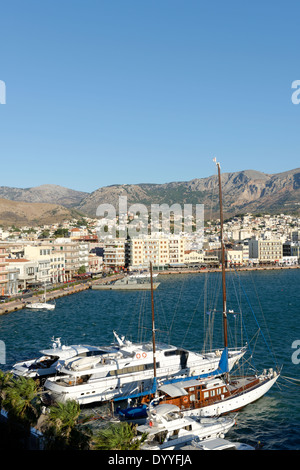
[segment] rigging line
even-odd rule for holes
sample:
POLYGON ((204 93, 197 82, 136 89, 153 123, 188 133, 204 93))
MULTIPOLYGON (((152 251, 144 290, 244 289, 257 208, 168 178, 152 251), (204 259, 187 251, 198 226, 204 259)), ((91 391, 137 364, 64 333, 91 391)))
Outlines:
MULTIPOLYGON (((284 387, 290 390, 294 390, 294 388, 289 385, 286 385, 280 382, 280 383, 281 384, 277 383, 278 387, 280 385, 279 389, 281 387, 284 387)), ((297 384, 293 384, 294 386, 297 384)), ((297 386, 299 386, 298 383, 297 386)))
POLYGON ((187 277, 188 276, 183 276, 183 279, 179 295, 174 311, 174 313, 171 321, 170 328, 170 335, 173 327, 173 326, 179 303, 180 300, 182 296, 183 288, 185 284, 187 277))
MULTIPOLYGON (((253 310, 247 295, 243 286, 240 280, 240 277, 238 277, 240 285, 241 285, 243 291, 246 298, 248 304, 251 310, 254 317, 255 321, 261 332, 261 334, 267 347, 267 348, 272 355, 273 355, 271 350, 270 349, 263 333, 261 330, 255 314, 253 310)), ((274 360, 276 364, 276 359, 274 356, 274 360)))
POLYGON ((266 320, 261 304, 259 296, 257 290, 256 285, 253 278, 253 274, 254 273, 250 272, 250 276, 252 281, 253 288, 254 288, 259 306, 264 322, 265 327, 268 334, 269 342, 272 349, 272 352, 275 359, 276 364, 277 362, 274 350, 273 348, 272 339, 271 339, 268 327, 266 320))
MULTIPOLYGON (((163 305, 162 299, 160 294, 162 293, 156 291, 155 296, 156 303, 155 305, 159 304, 159 307, 155 309, 157 314, 156 316, 158 321, 162 319, 161 324, 162 324, 164 320, 165 327, 162 327, 161 330, 166 330, 163 332, 167 333, 167 335, 169 339, 168 342, 170 339, 170 331, 169 331, 167 319, 165 311, 163 305), (161 312, 162 312, 162 314, 158 313, 161 312)), ((159 324, 159 321, 156 322, 159 324)), ((159 329, 156 330, 159 331, 159 329)))
POLYGON ((186 328, 186 333, 182 341, 181 346, 182 348, 184 343, 184 342, 188 333, 192 322, 196 312, 201 299, 202 299, 203 293, 202 291, 202 295, 199 298, 199 299, 195 308, 191 319, 187 329, 186 328))
MULTIPOLYGON (((213 275, 209 273, 206 273, 207 277, 210 281, 211 286, 213 283, 213 279, 215 280, 214 285, 214 292, 211 297, 207 302, 207 309, 205 304, 204 317, 204 330, 205 334, 203 348, 203 353, 205 350, 206 344, 209 343, 210 347, 209 346, 210 351, 212 348, 214 332, 214 327, 215 313, 217 309, 218 299, 220 294, 221 284, 221 276, 219 276, 217 272, 213 275), (206 327, 205 319, 207 315, 209 312, 209 317, 207 322, 208 326, 206 327)), ((211 290, 206 287, 206 291, 211 292, 211 290)))
MULTIPOLYGON (((118 328, 121 333, 121 326, 123 329, 123 321, 125 321, 126 319, 127 329, 125 337, 128 333, 128 330, 130 323, 133 319, 133 315, 131 315, 131 319, 128 323, 128 315, 129 311, 131 308, 131 303, 129 302, 125 313, 122 314, 120 321, 118 325, 118 328)), ((138 302, 137 301, 133 309, 135 309, 138 302)))
POLYGON ((281 376, 281 378, 287 379, 293 381, 300 382, 300 379, 298 379, 286 376, 281 376))

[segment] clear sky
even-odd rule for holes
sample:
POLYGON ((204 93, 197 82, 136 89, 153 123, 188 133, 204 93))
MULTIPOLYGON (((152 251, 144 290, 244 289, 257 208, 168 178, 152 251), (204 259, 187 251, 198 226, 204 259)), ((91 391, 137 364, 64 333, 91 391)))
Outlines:
POLYGON ((220 161, 223 172, 252 169, 268 173, 276 173, 300 167, 300 106, 292 103, 292 82, 300 78, 300 1, 256 0, 248 1, 154 0, 2 0, 0 7, 0 79, 6 84, 6 104, 0 104, 0 186, 29 187, 52 183, 83 191, 91 192, 102 186, 145 182, 152 183, 183 181, 209 176, 216 173, 213 157, 220 161))

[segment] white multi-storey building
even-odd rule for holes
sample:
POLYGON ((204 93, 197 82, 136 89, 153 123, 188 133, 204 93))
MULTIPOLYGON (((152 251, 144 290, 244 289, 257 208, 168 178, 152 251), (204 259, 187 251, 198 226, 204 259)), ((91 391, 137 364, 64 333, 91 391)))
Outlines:
POLYGON ((157 267, 164 266, 168 264, 173 264, 184 263, 185 257, 185 237, 171 235, 162 237, 146 236, 134 238, 130 239, 128 243, 128 258, 129 264, 133 267, 149 267, 150 262, 151 260, 153 266, 157 267))
POLYGON ((104 242, 104 257, 103 261, 104 267, 109 268, 121 268, 125 267, 125 239, 117 238, 110 241, 104 242))
POLYGON ((262 263, 274 262, 278 262, 282 259, 283 255, 283 245, 280 239, 270 239, 266 240, 260 239, 249 239, 249 259, 256 259, 262 263))

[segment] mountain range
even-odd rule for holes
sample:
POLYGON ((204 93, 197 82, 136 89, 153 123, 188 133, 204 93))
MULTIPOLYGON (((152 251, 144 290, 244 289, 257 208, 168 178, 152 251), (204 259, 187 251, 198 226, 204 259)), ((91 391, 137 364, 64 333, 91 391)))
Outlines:
MULTIPOLYGON (((119 203, 119 196, 127 196, 128 207, 135 203, 145 204, 148 208, 152 204, 181 204, 204 204, 205 214, 206 219, 218 216, 218 209, 219 205, 217 175, 204 178, 198 178, 185 182, 173 182, 161 184, 152 184, 148 183, 113 185, 102 187, 90 193, 78 191, 51 184, 23 189, 4 186, 0 187, 0 223, 4 225, 31 223, 50 223, 54 220, 58 222, 75 216, 86 215, 92 217, 96 217, 97 206, 106 203, 112 204, 118 211, 119 203)), ((300 168, 276 174, 267 174, 253 170, 246 170, 222 174, 223 207, 225 216, 230 216, 240 213, 282 213, 300 215, 300 168)))

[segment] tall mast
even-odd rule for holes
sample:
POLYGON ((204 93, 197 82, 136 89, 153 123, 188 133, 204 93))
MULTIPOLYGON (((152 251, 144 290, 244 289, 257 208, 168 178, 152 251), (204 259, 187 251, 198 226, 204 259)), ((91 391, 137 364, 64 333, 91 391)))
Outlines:
POLYGON ((150 262, 150 270, 151 290, 151 296, 152 316, 152 333, 153 353, 153 359, 154 375, 154 379, 156 379, 156 355, 155 336, 155 327, 154 308, 153 288, 152 265, 152 262, 150 262))
POLYGON ((221 177, 220 168, 220 164, 216 162, 218 170, 219 191, 220 213, 220 219, 221 231, 220 235, 221 239, 222 266, 222 279, 223 301, 223 326, 224 344, 225 349, 228 347, 227 328, 227 315, 226 296, 226 292, 225 269, 225 247, 223 231, 223 218, 222 195, 221 177))

